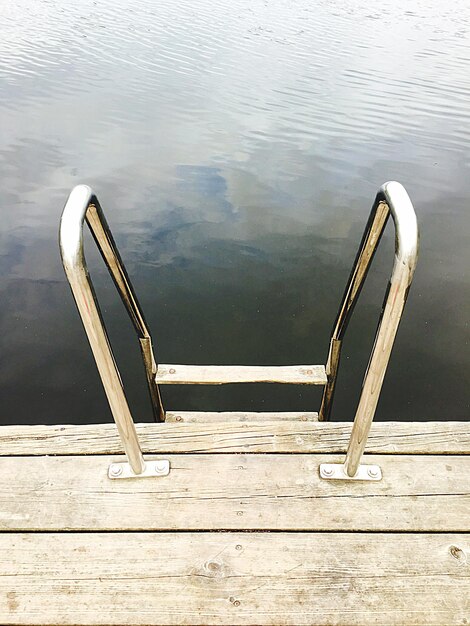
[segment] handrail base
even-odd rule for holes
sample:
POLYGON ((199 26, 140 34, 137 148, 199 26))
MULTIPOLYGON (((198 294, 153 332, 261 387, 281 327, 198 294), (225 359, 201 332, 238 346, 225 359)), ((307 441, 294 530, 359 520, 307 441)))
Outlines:
POLYGON ((135 473, 129 463, 125 462, 119 463, 112 463, 108 469, 108 478, 115 480, 120 479, 138 478, 159 477, 167 476, 170 472, 170 461, 165 459, 160 459, 156 460, 146 460, 145 463, 144 470, 139 474, 135 473))
POLYGON ((320 464, 320 478, 327 480, 372 481, 376 482, 382 480, 382 472, 380 466, 376 465, 359 465, 357 472, 354 476, 349 476, 346 470, 345 464, 340 463, 336 464, 320 464))

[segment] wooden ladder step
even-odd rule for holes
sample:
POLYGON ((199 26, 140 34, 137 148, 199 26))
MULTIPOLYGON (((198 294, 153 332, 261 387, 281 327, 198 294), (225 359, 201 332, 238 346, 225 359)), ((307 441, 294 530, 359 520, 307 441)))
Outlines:
POLYGON ((235 366, 177 365, 163 364, 158 366, 156 380, 157 384, 210 384, 245 383, 280 383, 297 384, 324 385, 328 382, 324 365, 267 366, 235 366))
POLYGON ((181 411, 172 411, 166 413, 165 423, 172 423, 177 422, 186 423, 203 424, 222 423, 245 422, 253 423, 266 422, 318 422, 318 412, 245 412, 241 411, 231 412, 181 411))

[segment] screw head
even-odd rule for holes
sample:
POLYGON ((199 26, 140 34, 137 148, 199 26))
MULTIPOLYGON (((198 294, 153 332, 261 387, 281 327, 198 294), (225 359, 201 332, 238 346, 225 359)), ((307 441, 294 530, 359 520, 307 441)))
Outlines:
POLYGON ((334 472, 334 468, 333 467, 328 465, 324 465, 321 469, 321 474, 324 476, 328 477, 332 476, 334 472))
POLYGON ((167 469, 167 464, 164 460, 160 460, 155 462, 155 471, 158 473, 165 473, 167 469))
POLYGON ((116 464, 112 464, 109 471, 110 475, 114 477, 117 477, 121 475, 123 470, 122 467, 122 466, 116 464))
POLYGON ((169 369, 169 372, 170 374, 174 374, 176 370, 174 368, 170 368, 172 369, 169 369))
POLYGON ((369 469, 368 467, 368 474, 371 478, 375 478, 379 475, 379 471, 378 468, 374 467, 370 467, 369 469))

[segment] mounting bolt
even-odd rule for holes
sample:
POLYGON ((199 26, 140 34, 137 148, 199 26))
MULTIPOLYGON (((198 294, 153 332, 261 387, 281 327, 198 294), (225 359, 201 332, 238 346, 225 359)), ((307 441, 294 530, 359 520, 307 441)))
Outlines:
POLYGON ((375 478, 379 475, 379 471, 378 468, 374 467, 370 467, 369 469, 368 467, 368 474, 371 478, 375 478))
POLYGON ((332 476, 334 472, 334 468, 328 465, 325 465, 321 467, 321 475, 327 477, 328 477, 332 476))
POLYGON ((110 467, 109 472, 111 476, 116 477, 120 476, 121 475, 123 470, 121 465, 113 464, 110 467))
POLYGON ((175 372, 175 370, 176 369, 173 368, 169 369, 169 373, 172 374, 176 373, 175 372))
POLYGON ((167 464, 164 460, 160 460, 155 462, 155 469, 156 473, 166 473, 167 469, 167 464))

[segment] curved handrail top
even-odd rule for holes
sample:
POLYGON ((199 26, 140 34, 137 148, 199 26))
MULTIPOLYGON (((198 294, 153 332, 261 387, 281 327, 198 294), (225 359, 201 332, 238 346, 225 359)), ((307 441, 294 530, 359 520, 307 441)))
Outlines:
POLYGON ((389 207, 395 226, 396 237, 395 240, 395 252, 397 261, 402 263, 408 265, 411 279, 416 266, 419 244, 419 234, 416 213, 407 192, 401 184, 395 181, 388 181, 381 186, 378 196, 378 200, 384 200, 389 207))
MULTIPOLYGON (((416 265, 419 241, 417 218, 412 204, 407 192, 401 184, 395 181, 388 181, 381 186, 377 199, 386 201, 395 224, 396 236, 396 244, 395 249, 397 260, 407 264, 413 274, 416 265)), ((70 266, 76 266, 78 260, 82 254, 82 244, 83 236, 82 227, 88 207, 94 197, 93 190, 87 185, 81 184, 75 187, 70 194, 61 217, 59 234, 60 246, 63 260, 70 266)))
POLYGON ((79 261, 83 260, 83 224, 89 206, 95 196, 91 188, 83 183, 74 187, 70 194, 62 213, 59 231, 59 242, 61 254, 64 266, 67 271, 73 268, 74 270, 81 269, 79 261))

